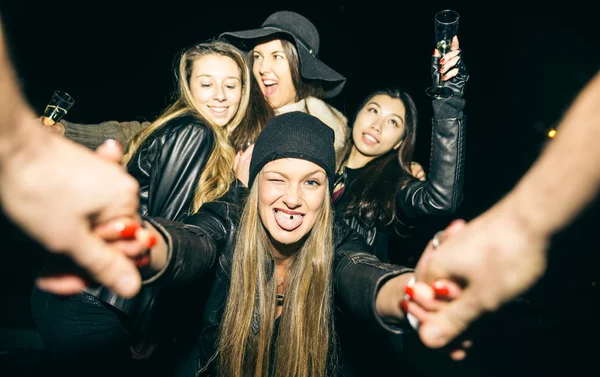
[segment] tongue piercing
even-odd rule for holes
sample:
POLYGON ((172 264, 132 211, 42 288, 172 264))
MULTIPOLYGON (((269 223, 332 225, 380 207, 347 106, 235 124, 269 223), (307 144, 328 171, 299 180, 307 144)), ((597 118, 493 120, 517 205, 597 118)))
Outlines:
POLYGON ((290 215, 290 220, 293 220, 293 215, 290 215))

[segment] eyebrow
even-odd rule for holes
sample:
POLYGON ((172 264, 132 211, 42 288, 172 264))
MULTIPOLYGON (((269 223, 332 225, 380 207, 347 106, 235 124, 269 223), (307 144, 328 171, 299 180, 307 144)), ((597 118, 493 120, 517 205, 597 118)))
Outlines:
MULTIPOLYGON (((269 53, 270 54, 281 53, 285 54, 285 51, 283 50, 276 50, 269 53)), ((257 54, 262 55, 262 53, 255 50, 252 50, 252 52, 257 54)))
MULTIPOLYGON (((322 169, 318 169, 304 175, 302 179, 304 179, 312 175, 319 173, 326 175, 324 171, 322 169)), ((288 178, 290 177, 286 174, 285 173, 273 170, 265 170, 264 173, 273 173, 278 174, 284 177, 284 178, 288 178)))
MULTIPOLYGON (((398 115, 399 114, 392 113, 392 115, 400 119, 404 125, 405 119, 398 115)), ((373 105, 377 106, 378 108, 382 108, 381 107, 378 103, 374 102, 370 102, 365 106, 373 105)))
MULTIPOLYGON (((200 74, 195 77, 197 78, 204 77, 213 78, 214 76, 215 75, 205 74, 200 74)), ((241 81, 240 78, 233 76, 226 76, 227 79, 234 79, 240 81, 241 81)))

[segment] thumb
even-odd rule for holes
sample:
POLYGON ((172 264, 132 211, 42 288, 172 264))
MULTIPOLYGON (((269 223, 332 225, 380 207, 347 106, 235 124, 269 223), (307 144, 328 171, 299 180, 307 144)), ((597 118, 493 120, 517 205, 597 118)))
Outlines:
POLYGON ((419 335, 423 344, 430 348, 439 348, 447 345, 458 336, 462 334, 473 321, 481 315, 483 311, 481 307, 478 303, 475 296, 467 288, 459 298, 449 303, 437 312, 430 314, 429 318, 421 324, 419 331, 419 335))
POLYGON ((123 153, 121 145, 117 141, 112 139, 108 139, 101 144, 96 150, 96 155, 106 160, 111 162, 120 163, 123 157, 123 153))
POLYGON ((78 265, 87 272, 92 280, 113 290, 118 294, 126 298, 133 297, 139 290, 141 286, 141 278, 139 273, 133 262, 123 254, 108 246, 105 242, 85 229, 80 241, 76 246, 76 249, 72 251, 68 254, 74 261, 78 265))

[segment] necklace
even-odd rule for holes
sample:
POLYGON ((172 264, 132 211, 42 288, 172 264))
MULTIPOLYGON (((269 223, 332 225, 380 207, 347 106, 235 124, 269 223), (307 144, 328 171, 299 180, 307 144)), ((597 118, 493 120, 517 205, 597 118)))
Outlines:
MULTIPOLYGON (((283 306, 285 296, 284 293, 276 293, 276 305, 279 306, 283 306)), ((277 285, 278 291, 280 287, 281 288, 284 282, 284 280, 285 276, 280 278, 277 281, 277 285)))

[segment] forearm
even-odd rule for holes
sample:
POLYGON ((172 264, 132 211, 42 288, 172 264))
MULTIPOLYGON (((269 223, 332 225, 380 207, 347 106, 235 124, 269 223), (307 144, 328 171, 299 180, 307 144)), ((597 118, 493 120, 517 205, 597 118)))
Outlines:
POLYGON ((412 271, 411 269, 380 262, 372 253, 350 252, 336 257, 334 272, 334 285, 337 298, 346 309, 350 311, 355 317, 364 319, 372 323, 376 324, 393 333, 401 333, 402 329, 395 325, 395 321, 389 321, 396 314, 387 306, 389 302, 383 303, 379 298, 380 290, 384 289, 388 282, 399 276, 412 271))
POLYGON ((600 74, 599 72, 577 97, 560 123, 557 136, 552 140, 534 165, 505 199, 502 204, 525 226, 534 231, 549 237, 564 227, 596 196, 600 187, 600 149, 597 144, 600 139, 600 108, 598 100, 600 96, 600 74))
POLYGON ((0 94, 2 99, 0 102, 0 171, 7 160, 14 157, 15 153, 28 149, 32 145, 38 145, 37 141, 41 141, 46 136, 34 127, 35 116, 22 94, 16 79, 10 58, 7 45, 4 36, 3 26, 0 19, 0 94))
POLYGON ((427 215, 444 215, 454 213, 462 201, 463 195, 464 172, 466 141, 466 120, 463 114, 464 100, 457 98, 434 101, 434 114, 432 131, 430 171, 427 181, 412 181, 402 188, 398 193, 396 202, 397 210, 407 216, 415 218, 427 215))
POLYGON ((154 282, 160 279, 161 283, 172 284, 186 284, 202 276, 210 270, 213 265, 217 255, 217 245, 211 228, 189 225, 161 218, 145 218, 152 226, 153 231, 160 234, 159 241, 152 249, 150 264, 147 271, 142 271, 146 279, 144 283, 154 282))
POLYGON ((103 122, 99 124, 82 124, 74 123, 63 120, 61 122, 65 128, 65 137, 70 139, 93 150, 95 149, 107 139, 113 139, 118 141, 121 145, 125 146, 129 139, 140 130, 147 126, 150 122, 127 121, 129 122, 109 121, 103 122))

